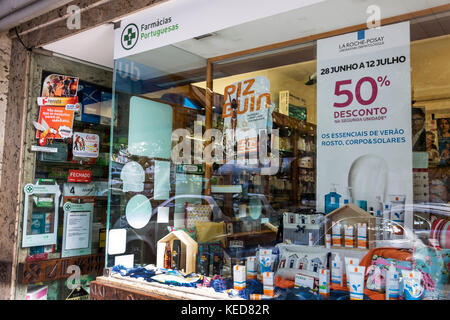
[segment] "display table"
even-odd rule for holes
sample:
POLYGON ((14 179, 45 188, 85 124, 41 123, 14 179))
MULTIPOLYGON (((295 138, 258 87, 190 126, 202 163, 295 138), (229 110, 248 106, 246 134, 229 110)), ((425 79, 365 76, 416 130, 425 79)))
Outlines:
POLYGON ((109 277, 98 277, 90 283, 90 300, 244 300, 241 298, 235 297, 231 298, 225 293, 220 293, 216 292, 211 288, 197 288, 174 286, 153 282, 149 282, 128 277, 124 277, 114 274, 109 277))

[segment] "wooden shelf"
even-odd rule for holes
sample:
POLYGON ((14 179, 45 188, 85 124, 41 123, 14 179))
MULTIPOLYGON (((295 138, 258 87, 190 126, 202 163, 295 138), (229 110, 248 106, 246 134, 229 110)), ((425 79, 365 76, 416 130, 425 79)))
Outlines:
POLYGON ((274 112, 272 113, 273 121, 274 123, 279 126, 289 127, 290 128, 299 131, 304 134, 316 134, 316 125, 299 120, 280 113, 278 112, 274 112))

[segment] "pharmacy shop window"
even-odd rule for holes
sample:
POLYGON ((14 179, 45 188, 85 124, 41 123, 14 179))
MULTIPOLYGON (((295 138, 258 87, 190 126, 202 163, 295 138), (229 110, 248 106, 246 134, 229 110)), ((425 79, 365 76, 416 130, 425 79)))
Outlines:
MULTIPOLYGON (((221 212, 211 197, 206 197, 204 191, 206 184, 204 176, 205 168, 201 161, 202 155, 195 151, 194 147, 203 150, 202 136, 205 129, 205 89, 191 85, 195 82, 204 81, 206 74, 206 60, 174 46, 168 46, 115 61, 115 93, 117 97, 116 110, 117 125, 113 129, 113 134, 111 142, 112 154, 110 166, 109 224, 107 266, 111 267, 120 263, 124 266, 157 264, 160 241, 173 230, 183 229, 187 205, 195 206, 206 210, 212 208, 211 219, 221 220, 221 212), (176 157, 183 159, 178 162, 172 162, 179 144, 188 146, 184 149, 179 147, 176 157)), ((186 243, 181 243, 185 253, 186 243)))

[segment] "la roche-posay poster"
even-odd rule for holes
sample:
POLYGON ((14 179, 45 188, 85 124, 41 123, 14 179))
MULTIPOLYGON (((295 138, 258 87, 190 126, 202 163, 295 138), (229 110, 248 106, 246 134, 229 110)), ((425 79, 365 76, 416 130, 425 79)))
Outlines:
MULTIPOLYGON (((389 203, 389 195, 402 195, 406 197, 406 204, 412 203, 412 151, 411 128, 410 45, 410 22, 406 22, 343 35, 318 41, 317 66, 317 209, 324 213, 325 195, 335 188, 337 193, 341 195, 340 203, 349 198, 356 204, 361 200, 367 201, 367 211, 377 206, 377 196, 385 204, 389 203)), ((412 216, 406 213, 405 226, 412 227, 412 216)))

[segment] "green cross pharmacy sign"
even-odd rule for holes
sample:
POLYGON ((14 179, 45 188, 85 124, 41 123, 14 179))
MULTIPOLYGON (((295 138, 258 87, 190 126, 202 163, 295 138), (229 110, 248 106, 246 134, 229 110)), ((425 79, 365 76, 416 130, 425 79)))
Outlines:
POLYGON ((131 23, 124 28, 122 32, 121 39, 121 43, 122 47, 126 50, 129 50, 133 48, 136 44, 138 40, 139 36, 139 30, 137 26, 135 24, 131 23))

